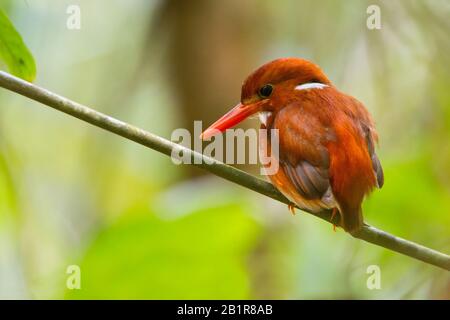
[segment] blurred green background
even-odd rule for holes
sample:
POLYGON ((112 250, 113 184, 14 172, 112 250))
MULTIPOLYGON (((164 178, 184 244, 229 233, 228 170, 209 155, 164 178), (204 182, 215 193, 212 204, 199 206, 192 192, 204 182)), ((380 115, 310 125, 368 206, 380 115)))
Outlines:
MULTIPOLYGON (((366 299, 450 299, 450 273, 355 239, 306 213, 290 216, 286 206, 189 166, 174 166, 169 158, 9 92, 0 89, 0 298, 62 298, 239 299, 286 299, 343 298, 366 299), (81 272, 81 290, 71 290, 66 287, 68 265, 79 265, 81 272), (377 264, 381 271, 381 290, 368 290, 366 268, 377 264)), ((387 231, 449 254, 450 248, 450 2, 445 0, 413 1, 374 1, 250 0, 208 1, 44 0, 0 1, 1 5, 22 36, 37 62, 36 84, 167 138, 176 127, 192 128, 194 119, 209 124, 239 100, 241 83, 250 72, 268 60, 285 56, 303 57, 319 64, 336 86, 363 101, 376 120, 380 138, 379 156, 385 170, 385 186, 364 202, 365 221, 387 231), (366 8, 372 3, 381 6, 381 30, 368 30, 366 8), (81 10, 81 30, 69 30, 66 26, 68 5, 78 5, 81 10)), ((257 175, 258 165, 242 168, 257 175)), ((256 127, 259 122, 251 119, 243 126, 256 127)))

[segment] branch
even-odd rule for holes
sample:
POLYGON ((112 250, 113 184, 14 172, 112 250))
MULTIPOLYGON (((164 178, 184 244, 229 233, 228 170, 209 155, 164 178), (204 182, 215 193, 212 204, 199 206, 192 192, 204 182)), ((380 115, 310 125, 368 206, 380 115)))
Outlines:
MULTIPOLYGON (((193 164, 225 179, 286 204, 294 205, 275 188, 272 184, 233 167, 172 142, 139 128, 94 110, 6 73, 0 70, 0 86, 82 120, 162 153, 166 155, 171 156, 173 150, 183 152, 191 157, 193 164)), ((437 251, 393 235, 368 225, 364 225, 358 233, 351 236, 425 262, 450 271, 450 256, 437 251)), ((319 213, 310 213, 328 222, 337 223, 337 221, 331 221, 331 211, 324 211, 319 213)))

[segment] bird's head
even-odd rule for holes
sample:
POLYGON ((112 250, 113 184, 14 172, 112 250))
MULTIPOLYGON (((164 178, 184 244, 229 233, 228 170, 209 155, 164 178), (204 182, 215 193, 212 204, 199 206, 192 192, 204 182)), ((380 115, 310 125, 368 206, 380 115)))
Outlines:
POLYGON ((243 83, 241 93, 241 102, 218 120, 202 133, 201 138, 207 139, 216 134, 234 126, 252 115, 261 112, 275 112, 288 104, 291 99, 295 99, 301 90, 311 88, 331 85, 330 81, 318 66, 306 60, 297 58, 280 58, 267 63, 262 66, 252 73, 243 83))

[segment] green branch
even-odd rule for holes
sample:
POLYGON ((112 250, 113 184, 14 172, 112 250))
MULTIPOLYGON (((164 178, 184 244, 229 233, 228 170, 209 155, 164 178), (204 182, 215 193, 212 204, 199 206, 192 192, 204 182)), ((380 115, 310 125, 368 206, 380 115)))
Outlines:
MULTIPOLYGON (((202 162, 195 165, 223 178, 286 204, 294 205, 286 198, 270 183, 230 166, 172 142, 139 128, 94 110, 6 73, 0 71, 0 86, 4 88, 22 95, 94 125, 167 155, 171 156, 173 150, 181 150, 192 158, 192 163, 202 162)), ((357 233, 351 236, 408 256, 450 271, 450 256, 407 240, 395 236, 371 226, 366 225, 357 233)), ((328 222, 336 222, 330 220, 331 216, 330 210, 318 213, 310 213, 328 222)))

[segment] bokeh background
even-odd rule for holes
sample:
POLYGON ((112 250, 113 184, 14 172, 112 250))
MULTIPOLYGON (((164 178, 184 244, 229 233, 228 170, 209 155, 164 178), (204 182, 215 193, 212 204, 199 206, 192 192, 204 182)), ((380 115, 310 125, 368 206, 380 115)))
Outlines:
MULTIPOLYGON (((175 166, 169 158, 9 92, 0 89, 0 298, 112 298, 189 299, 193 298, 346 299, 450 299, 450 273, 355 239, 306 213, 290 216, 286 206, 189 166, 175 166), (66 286, 68 265, 81 267, 81 290, 69 290, 66 286), (370 264, 381 268, 381 290, 369 290, 366 284, 370 264)), ((217 1, 35 0, 9 1, 0 2, 35 57, 37 68, 36 84, 167 138, 175 128, 191 128, 195 119, 208 125, 238 101, 242 79, 261 64, 276 57, 297 56, 316 61, 339 88, 363 101, 376 120, 380 136, 379 155, 385 170, 385 186, 364 202, 365 221, 384 230, 444 252, 450 253, 450 19, 450 2, 445 0, 412 1, 239 0, 217 1), (366 8, 372 3, 380 6, 382 29, 368 30, 366 8), (81 8, 81 30, 70 30, 66 27, 67 7, 74 4, 81 8)), ((258 175, 258 166, 248 166, 243 168, 258 175)), ((259 122, 250 119, 243 126, 256 127, 259 122)))

